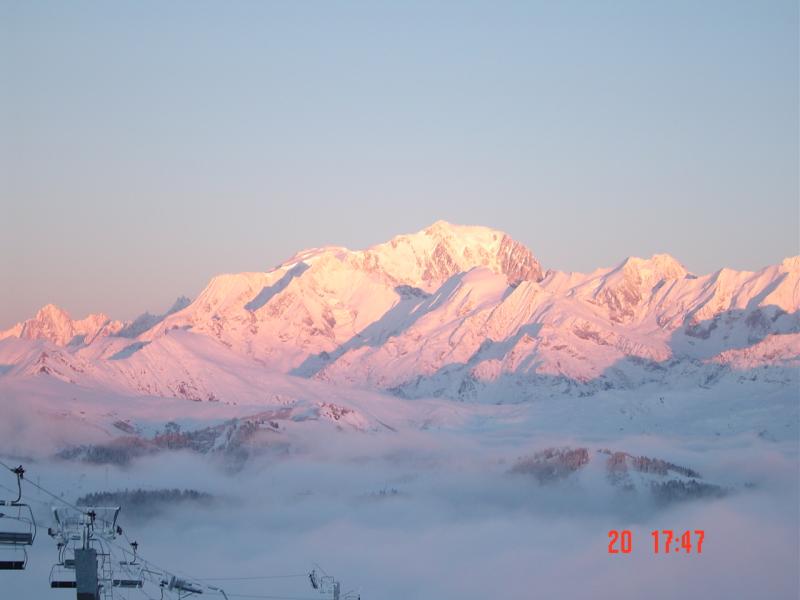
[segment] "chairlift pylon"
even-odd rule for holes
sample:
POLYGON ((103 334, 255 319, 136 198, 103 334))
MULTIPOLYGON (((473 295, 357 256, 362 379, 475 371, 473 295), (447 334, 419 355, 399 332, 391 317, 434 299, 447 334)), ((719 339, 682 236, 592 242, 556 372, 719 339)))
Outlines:
POLYGON ((120 511, 120 507, 78 507, 70 506, 66 508, 52 508, 55 526, 48 529, 48 533, 56 542, 58 550, 58 562, 51 568, 50 579, 50 589, 77 589, 80 598, 86 589, 95 589, 89 596, 106 600, 113 598, 112 588, 143 588, 139 566, 121 569, 122 573, 116 576, 109 544, 123 531, 116 523, 120 511))

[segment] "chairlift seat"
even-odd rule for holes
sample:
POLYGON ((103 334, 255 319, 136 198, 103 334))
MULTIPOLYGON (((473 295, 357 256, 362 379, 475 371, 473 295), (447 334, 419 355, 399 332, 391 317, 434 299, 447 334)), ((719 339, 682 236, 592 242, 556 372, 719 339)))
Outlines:
POLYGON ((25 566, 25 561, 19 560, 5 560, 0 562, 0 570, 24 570, 25 566))
POLYGON ((33 534, 29 532, 6 532, 0 531, 0 544, 30 545, 33 543, 33 534))
POLYGON ((64 581, 60 580, 55 580, 50 582, 50 587, 53 589, 73 589, 77 588, 77 582, 68 580, 64 581))

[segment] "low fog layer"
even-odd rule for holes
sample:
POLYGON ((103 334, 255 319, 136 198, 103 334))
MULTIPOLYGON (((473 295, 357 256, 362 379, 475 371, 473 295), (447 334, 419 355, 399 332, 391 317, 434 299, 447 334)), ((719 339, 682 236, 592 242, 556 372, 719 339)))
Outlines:
MULTIPOLYGON (((798 593, 798 469, 796 441, 772 441, 749 433, 724 437, 629 435, 583 437, 576 435, 431 432, 367 434, 321 429, 300 451, 286 455, 261 455, 236 466, 204 456, 174 451, 138 459, 126 467, 46 460, 28 463, 30 477, 74 500, 88 493, 127 490, 192 489, 211 496, 209 503, 177 502, 148 516, 121 514, 120 521, 130 537, 139 541, 141 554, 160 566, 200 578, 282 576, 258 581, 213 581, 229 593, 322 599, 303 576, 317 563, 342 582, 343 591, 357 588, 366 599, 602 598, 796 598, 798 593), (641 482, 632 490, 609 484, 606 450, 656 458, 693 470, 724 493, 705 498, 660 502, 641 482), (554 477, 541 478, 515 466, 549 448, 585 448, 589 463, 554 477), (652 529, 705 530, 703 554, 652 554, 652 529), (631 529, 634 549, 629 555, 608 555, 608 530, 631 529)), ((55 545, 41 530, 26 573, 3 573, 1 581, 10 598, 46 599, 75 593, 48 589, 48 572, 56 557, 55 545)), ((50 524, 47 509, 54 501, 33 490, 28 496, 44 529, 50 524)), ((145 597, 139 590, 114 596, 145 597)), ((12 478, 4 475, 0 483, 13 488, 12 478)), ((158 590, 144 589, 145 593, 158 598, 158 590)))

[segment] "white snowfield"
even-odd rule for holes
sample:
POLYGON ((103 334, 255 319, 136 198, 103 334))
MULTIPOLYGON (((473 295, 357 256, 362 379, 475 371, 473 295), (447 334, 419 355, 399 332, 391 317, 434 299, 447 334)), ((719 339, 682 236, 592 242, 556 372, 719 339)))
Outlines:
POLYGON ((175 418, 196 413, 221 419, 284 403, 326 419, 326 401, 351 411, 332 420, 361 429, 395 427, 400 422, 426 423, 428 413, 457 412, 447 398, 479 405, 516 404, 531 400, 638 390, 647 396, 731 385, 791 398, 796 395, 800 362, 800 257, 793 257, 753 273, 724 269, 709 275, 695 276, 669 255, 627 259, 615 267, 584 274, 544 271, 529 249, 496 230, 438 222, 425 230, 359 251, 333 247, 305 250, 268 272, 219 275, 192 302, 182 298, 164 315, 145 315, 127 324, 98 313, 76 321, 55 305, 45 306, 31 319, 0 333, 0 392, 6 399, 24 394, 26 403, 50 415, 66 409, 56 398, 68 393, 111 415, 112 398, 148 397, 124 416, 143 420, 172 411, 176 403, 154 402, 155 398, 190 399, 204 404, 187 412, 185 401, 175 411, 175 418), (429 399, 411 404, 398 398, 429 399))

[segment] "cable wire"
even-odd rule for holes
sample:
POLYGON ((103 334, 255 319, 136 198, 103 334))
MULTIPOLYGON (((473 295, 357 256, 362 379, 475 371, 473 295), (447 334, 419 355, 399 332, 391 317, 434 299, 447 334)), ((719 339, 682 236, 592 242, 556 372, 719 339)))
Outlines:
POLYGON ((319 600, 319 598, 302 597, 294 596, 285 596, 267 595, 249 594, 245 594, 227 593, 227 596, 234 598, 249 598, 260 599, 283 600, 319 600))
POLYGON ((234 581, 257 580, 277 579, 288 578, 307 578, 309 573, 302 573, 300 574, 273 575, 238 577, 212 577, 200 578, 199 581, 234 581))

